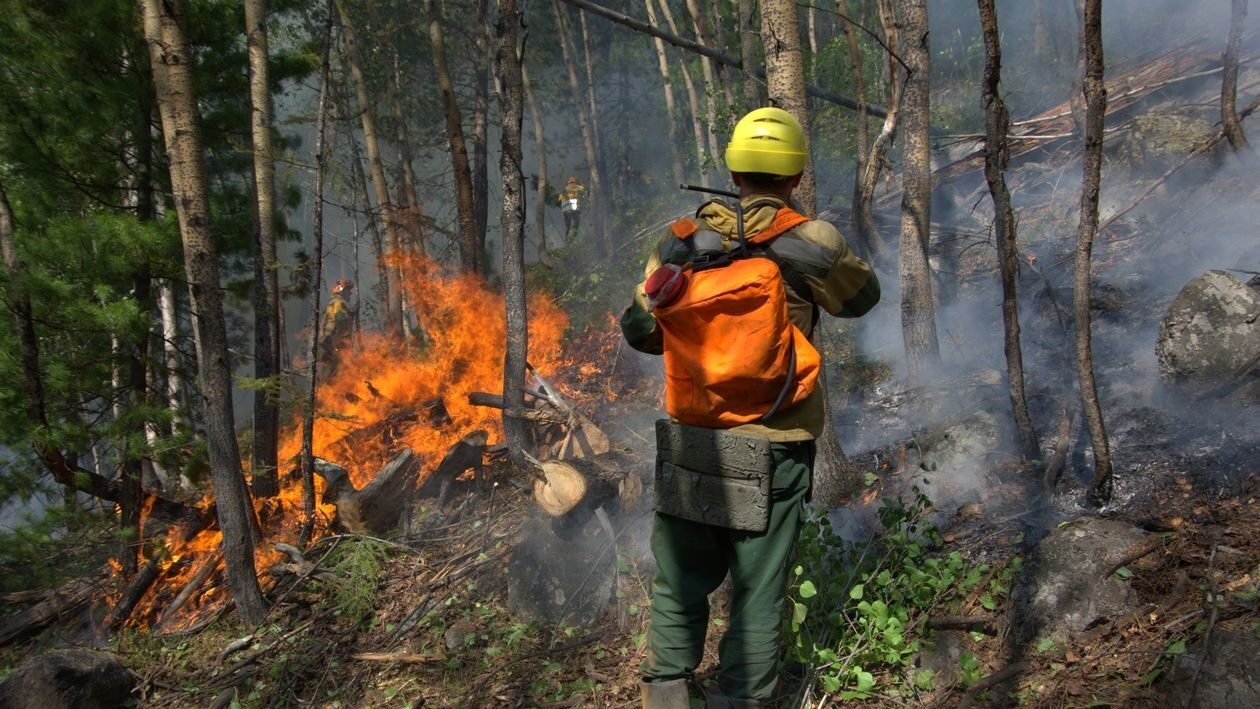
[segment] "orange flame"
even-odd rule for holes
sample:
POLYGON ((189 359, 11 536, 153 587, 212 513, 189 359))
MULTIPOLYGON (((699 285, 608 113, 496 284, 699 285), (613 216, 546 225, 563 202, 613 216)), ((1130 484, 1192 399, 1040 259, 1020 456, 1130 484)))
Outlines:
MULTIPOLYGON (((397 450, 409 447, 420 460, 422 480, 461 437, 477 429, 486 430, 492 442, 502 436, 500 410, 469 405, 468 394, 477 391, 497 393, 502 390, 506 329, 503 297, 475 275, 450 272, 417 254, 395 254, 389 259, 401 269, 405 296, 426 336, 424 344, 408 345, 380 334, 364 334, 344 353, 334 376, 317 386, 313 438, 313 454, 346 467, 356 488, 366 485, 397 450), (423 412, 407 417, 435 398, 442 400, 451 423, 434 427, 423 412)), ((300 481, 286 473, 296 467, 301 449, 301 416, 298 412, 283 435, 279 448, 281 492, 276 499, 256 501, 264 540, 270 543, 257 550, 256 563, 261 572, 280 557, 269 544, 295 542, 303 520, 300 481)), ((181 543, 174 531, 167 536, 169 555, 159 563, 171 567, 160 588, 149 593, 144 606, 133 615, 133 622, 144 622, 173 599, 221 543, 221 533, 214 528, 181 543)), ((566 364, 561 348, 569 319, 550 299, 533 293, 528 299, 530 364, 546 378, 566 364)), ((582 337, 584 356, 610 354, 616 342, 598 328, 590 329, 582 337)), ((189 602, 180 615, 186 615, 223 595, 208 585, 195 602, 189 602)), ((587 392, 599 378, 599 367, 581 366, 575 378, 587 392)), ((333 507, 317 502, 322 531, 333 514, 333 507)), ((317 501, 324 483, 316 478, 317 501)), ((605 395, 613 393, 604 382, 605 395)))

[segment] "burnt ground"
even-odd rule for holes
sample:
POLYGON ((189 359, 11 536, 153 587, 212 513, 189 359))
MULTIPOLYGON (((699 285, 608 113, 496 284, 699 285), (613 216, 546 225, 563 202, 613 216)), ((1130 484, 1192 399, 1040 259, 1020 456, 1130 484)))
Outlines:
MULTIPOLYGON (((124 663, 141 675, 143 707, 634 707, 638 704, 637 667, 642 660, 651 559, 645 554, 648 512, 642 505, 612 518, 617 529, 615 597, 592 623, 579 627, 525 621, 515 615, 508 602, 514 582, 507 561, 522 529, 537 512, 504 463, 492 472, 496 485, 453 494, 442 514, 420 507, 400 538, 377 544, 380 571, 358 573, 369 585, 364 606, 356 609, 346 597, 356 568, 337 552, 363 541, 346 536, 321 539, 306 554, 317 570, 307 578, 281 577, 270 592, 275 606, 266 624, 241 649, 227 650, 242 633, 227 618, 189 636, 162 636, 144 631, 126 631, 113 643, 124 663)), ((880 696, 849 704, 873 707, 962 707, 976 705, 1044 707, 1151 707, 1169 704, 1161 676, 1171 671, 1180 647, 1191 657, 1209 636, 1256 629, 1260 619, 1254 593, 1260 583, 1260 512, 1257 507, 1256 449, 1218 444, 1201 446, 1198 453, 1171 453, 1160 441, 1159 412, 1147 410, 1149 438, 1118 449, 1117 502, 1099 512, 1080 505, 1083 476, 1066 475, 1051 505, 1035 499, 1039 482, 1008 461, 990 467, 986 496, 935 510, 945 553, 956 551, 999 567, 1017 555, 1034 563, 1038 539, 1058 525, 1093 513, 1127 521, 1152 532, 1155 542, 1135 551, 1125 565, 1140 604, 1133 613, 1104 620, 1073 641, 1040 647, 1027 626, 1018 587, 991 612, 982 609, 976 591, 963 597, 950 614, 993 616, 988 634, 955 633, 960 651, 975 654, 982 678, 997 674, 1010 680, 995 690, 971 691, 960 681, 906 696, 880 696)), ((893 447, 859 456, 856 462, 881 478, 851 510, 856 518, 913 476, 893 469, 898 451, 893 447)), ((724 611, 719 590, 706 662, 697 673, 699 685, 713 676, 724 611)), ((799 673, 784 676, 784 706, 802 691, 799 673)))

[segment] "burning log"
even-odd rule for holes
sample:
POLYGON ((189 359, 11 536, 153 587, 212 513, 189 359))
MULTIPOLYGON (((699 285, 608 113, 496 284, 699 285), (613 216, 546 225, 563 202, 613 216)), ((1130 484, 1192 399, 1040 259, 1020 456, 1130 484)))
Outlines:
POLYGON ((209 577, 222 561, 223 557, 221 552, 216 552, 203 561, 191 578, 179 592, 171 603, 166 606, 155 628, 161 630, 168 626, 187 602, 209 577))
POLYGON ((451 419, 442 399, 438 398, 426 402, 416 407, 407 408, 392 414, 382 420, 349 433, 337 443, 347 458, 353 457, 355 452, 367 446, 382 444, 388 449, 393 451, 404 430, 421 421, 434 428, 442 428, 450 423, 451 419))
MULTIPOLYGON (((165 570, 163 563, 170 554, 170 547, 163 547, 152 556, 134 576, 109 614, 105 622, 106 626, 111 628, 118 627, 128 619, 136 606, 165 570)), ((176 543, 181 545, 186 543, 209 526, 213 518, 207 515, 202 515, 184 524, 176 536, 176 543)))
POLYGON ((109 580, 108 568, 96 574, 75 579, 56 589, 44 593, 42 599, 30 607, 4 621, 0 626, 0 646, 5 646, 35 635, 49 625, 61 619, 74 614, 86 607, 93 599, 99 596, 109 580))
POLYGON ((421 490, 422 495, 438 497, 434 507, 439 513, 445 505, 450 488, 459 477, 469 470, 473 471, 475 480, 482 479, 482 463, 488 437, 487 431, 479 429, 467 435, 450 448, 433 473, 428 476, 421 490))
POLYGON ((404 449, 386 464, 368 485, 359 491, 355 489, 344 468, 332 465, 318 466, 316 471, 328 484, 323 496, 324 502, 334 504, 337 510, 332 525, 343 532, 382 534, 394 528, 415 491, 419 468, 419 460, 410 449, 404 449))

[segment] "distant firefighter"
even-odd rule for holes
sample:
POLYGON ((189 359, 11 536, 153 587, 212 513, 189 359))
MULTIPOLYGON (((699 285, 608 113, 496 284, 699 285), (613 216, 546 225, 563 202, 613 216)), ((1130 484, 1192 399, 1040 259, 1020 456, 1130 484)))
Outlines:
POLYGON ((354 287, 353 281, 343 279, 336 282, 332 288, 332 298, 323 312, 319 326, 318 356, 320 380, 327 380, 335 373, 345 350, 350 346, 353 332, 354 314, 348 299, 354 287))
POLYGON ((579 226, 580 215, 584 200, 585 187, 579 183, 576 177, 569 177, 564 189, 559 196, 559 201, 565 221, 565 245, 571 244, 576 237, 579 226))

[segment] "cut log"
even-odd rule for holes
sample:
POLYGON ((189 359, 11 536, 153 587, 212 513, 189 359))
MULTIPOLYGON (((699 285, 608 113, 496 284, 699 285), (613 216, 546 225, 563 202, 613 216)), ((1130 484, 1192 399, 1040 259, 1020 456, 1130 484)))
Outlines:
POLYGON ((394 527, 415 493, 419 469, 419 460, 410 449, 403 449, 381 469, 371 482, 361 490, 356 490, 343 468, 329 467, 322 470, 317 466, 316 472, 322 476, 331 475, 336 479, 325 478, 329 483, 322 498, 337 507, 332 526, 340 531, 354 533, 384 534, 394 527))
POLYGON ((97 574, 74 579, 56 589, 44 592, 42 600, 19 613, 4 620, 0 627, 0 646, 5 646, 32 636, 57 621, 80 612, 94 599, 103 593, 110 580, 109 568, 103 568, 97 574))
POLYGON ((553 518, 573 516, 580 511, 591 511, 614 500, 618 501, 617 508, 624 511, 636 506, 642 493, 642 483, 638 471, 642 462, 637 456, 615 451, 589 458, 565 460, 550 460, 542 462, 542 475, 534 484, 534 498, 539 507, 553 518))
POLYGON ((533 491, 535 501, 542 510, 552 517, 559 517, 567 514, 580 503, 587 493, 587 484, 585 476, 572 464, 561 461, 552 460, 542 463, 542 475, 535 480, 533 491))

